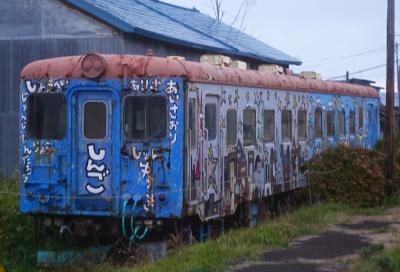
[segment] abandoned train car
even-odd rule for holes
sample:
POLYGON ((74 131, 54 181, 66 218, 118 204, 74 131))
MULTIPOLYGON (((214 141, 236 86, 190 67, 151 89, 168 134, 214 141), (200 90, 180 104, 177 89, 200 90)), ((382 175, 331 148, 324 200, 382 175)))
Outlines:
POLYGON ((256 71, 246 71, 174 59, 145 56, 129 56, 88 54, 84 56, 63 57, 34 62, 26 66, 21 73, 20 103, 20 210, 24 213, 64 219, 62 224, 72 224, 76 218, 122 220, 124 236, 140 238, 155 226, 160 226, 168 220, 195 217, 201 222, 208 222, 234 215, 240 205, 253 203, 252 213, 257 214, 260 200, 305 186, 305 177, 300 168, 304 163, 325 148, 344 143, 354 146, 373 148, 379 137, 379 98, 377 92, 369 87, 307 79, 294 76, 269 74, 256 71), (125 217, 131 217, 131 231, 126 230, 125 217))

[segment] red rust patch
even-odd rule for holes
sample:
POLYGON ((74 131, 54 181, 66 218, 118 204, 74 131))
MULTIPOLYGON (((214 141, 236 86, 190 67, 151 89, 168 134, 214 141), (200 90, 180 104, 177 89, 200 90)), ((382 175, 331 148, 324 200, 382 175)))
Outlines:
MULTIPOLYGON (((244 71, 236 69, 215 66, 208 64, 170 59, 148 56, 126 55, 99 55, 105 59, 106 68, 101 78, 105 79, 122 78, 124 75, 129 77, 158 76, 165 77, 170 76, 183 77, 192 82, 197 82, 215 84, 243 86, 284 90, 322 93, 357 96, 372 97, 378 97, 378 93, 374 88, 370 87, 351 84, 331 82, 301 78, 296 76, 278 75, 249 70, 244 71)), ((49 78, 53 79, 68 78, 84 78, 83 72, 81 66, 82 59, 86 56, 71 56, 37 61, 27 65, 21 72, 21 79, 36 79, 49 78)))

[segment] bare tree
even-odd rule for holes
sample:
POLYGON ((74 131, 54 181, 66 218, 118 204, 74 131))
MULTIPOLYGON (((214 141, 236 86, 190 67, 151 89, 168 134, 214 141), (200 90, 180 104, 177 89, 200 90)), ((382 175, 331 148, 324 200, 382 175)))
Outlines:
POLYGON ((215 19, 218 21, 222 21, 224 15, 224 11, 222 9, 222 4, 223 0, 211 0, 212 7, 214 12, 215 19))
MULTIPOLYGON (((248 12, 250 8, 251 8, 255 5, 256 1, 257 0, 242 0, 242 1, 231 23, 228 23, 229 25, 238 27, 238 29, 243 31, 245 27, 245 20, 248 12)), ((223 0, 210 0, 212 5, 213 10, 215 19, 222 22, 225 14, 225 12, 223 8, 223 0)))

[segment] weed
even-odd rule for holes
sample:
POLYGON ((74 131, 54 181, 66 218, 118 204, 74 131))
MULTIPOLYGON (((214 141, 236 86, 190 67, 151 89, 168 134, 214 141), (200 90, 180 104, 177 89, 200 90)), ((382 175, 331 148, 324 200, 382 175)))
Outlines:
POLYGON ((362 248, 360 251, 360 254, 364 259, 368 259, 374 256, 378 253, 382 252, 384 248, 384 245, 382 244, 373 244, 362 248))
POLYGON ((361 272, 368 272, 372 271, 377 272, 400 272, 400 248, 397 248, 389 250, 384 250, 383 245, 372 245, 362 249, 361 253, 362 259, 360 263, 356 265, 354 271, 361 272))

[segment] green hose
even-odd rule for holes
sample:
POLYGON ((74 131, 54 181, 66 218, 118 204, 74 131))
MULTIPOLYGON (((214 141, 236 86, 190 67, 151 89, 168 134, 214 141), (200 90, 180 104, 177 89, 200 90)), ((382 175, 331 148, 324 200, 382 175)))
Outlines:
POLYGON ((134 211, 136 207, 137 203, 137 201, 134 201, 134 204, 131 211, 130 225, 131 231, 133 234, 134 236, 134 211))
POLYGON ((125 227, 125 222, 126 208, 128 201, 129 200, 124 200, 123 204, 122 213, 122 220, 121 224, 122 226, 122 230, 124 238, 128 239, 128 238, 125 227))
POLYGON ((139 236, 137 233, 139 231, 140 227, 141 226, 136 226, 134 234, 137 238, 137 239, 142 240, 146 235, 148 231, 148 227, 145 227, 145 229, 142 234, 142 235, 139 236))
POLYGON ((138 232, 140 228, 140 226, 138 226, 134 227, 134 217, 135 213, 134 212, 136 208, 137 204, 137 200, 136 202, 135 200, 131 210, 130 226, 132 234, 133 235, 129 236, 127 234, 125 221, 126 213, 126 208, 128 204, 128 200, 124 200, 122 210, 122 230, 124 238, 125 238, 129 240, 129 246, 131 246, 131 243, 137 238, 138 240, 142 240, 147 235, 148 231, 148 227, 146 227, 142 234, 138 236, 138 232))

